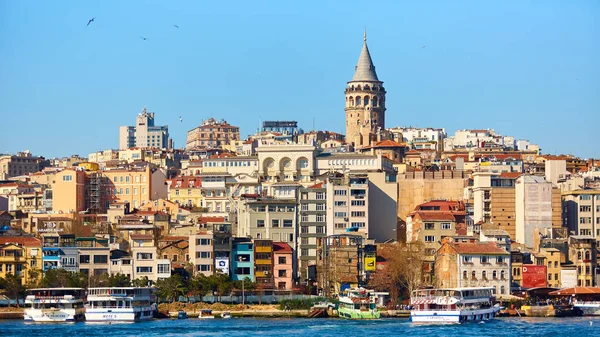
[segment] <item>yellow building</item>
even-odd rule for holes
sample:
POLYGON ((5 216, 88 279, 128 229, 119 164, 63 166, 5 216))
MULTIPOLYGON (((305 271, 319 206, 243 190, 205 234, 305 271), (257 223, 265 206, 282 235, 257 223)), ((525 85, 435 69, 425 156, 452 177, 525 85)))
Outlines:
POLYGON ((69 169, 65 169, 56 173, 51 185, 52 191, 52 206, 51 208, 53 212, 64 213, 80 212, 85 210, 85 196, 86 174, 84 170, 69 169))
POLYGON ((164 183, 165 175, 163 171, 146 166, 144 169, 129 169, 125 170, 121 169, 109 170, 102 171, 103 178, 102 186, 106 209, 111 204, 115 202, 128 202, 131 208, 136 208, 148 202, 149 201, 167 197, 167 188, 164 183))
POLYGON ((42 257, 41 248, 41 241, 35 237, 29 236, 0 236, 0 277, 5 278, 7 274, 12 274, 21 277, 22 284, 35 283, 41 276, 42 257))
POLYGON ((540 251, 546 256, 545 261, 547 265, 547 279, 548 287, 558 288, 562 288, 561 283, 561 253, 559 249, 553 248, 545 248, 540 251))
POLYGON ((166 183, 168 187, 168 199, 173 202, 179 205, 193 207, 204 207, 204 198, 202 194, 202 183, 201 178, 192 176, 181 176, 167 180, 166 183))

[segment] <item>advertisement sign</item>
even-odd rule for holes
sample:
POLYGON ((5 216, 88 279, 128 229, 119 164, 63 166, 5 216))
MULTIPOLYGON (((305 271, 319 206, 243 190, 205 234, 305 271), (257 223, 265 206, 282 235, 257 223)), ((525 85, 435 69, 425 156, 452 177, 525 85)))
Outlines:
POLYGON ((374 271, 377 269, 376 262, 376 256, 368 256, 366 257, 365 258, 365 263, 364 265, 365 271, 374 271))
POLYGON ((38 231, 39 233, 56 232, 62 232, 65 230, 62 228, 57 228, 57 227, 56 223, 52 222, 45 222, 43 226, 43 228, 39 228, 38 231))
POLYGON ((547 287, 547 266, 531 265, 523 265, 522 270, 522 287, 527 289, 531 288, 542 287, 547 287))
POLYGON ((215 268, 221 272, 225 274, 229 275, 229 259, 226 257, 220 257, 215 259, 215 268))

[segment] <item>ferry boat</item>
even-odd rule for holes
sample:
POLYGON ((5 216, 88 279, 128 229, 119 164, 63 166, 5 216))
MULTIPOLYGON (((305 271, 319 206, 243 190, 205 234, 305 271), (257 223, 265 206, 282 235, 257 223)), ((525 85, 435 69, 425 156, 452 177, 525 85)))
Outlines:
POLYGON ((343 295, 339 297, 338 316, 347 319, 379 319, 381 313, 376 307, 378 299, 375 296, 372 291, 362 288, 352 288, 345 291, 343 295))
POLYGON ((600 301, 575 301, 573 305, 573 308, 581 311, 583 316, 600 316, 600 301))
POLYGON ((80 288, 39 288, 28 290, 25 300, 25 304, 29 307, 24 312, 24 321, 47 322, 75 322, 85 320, 85 308, 84 304, 85 294, 84 289, 80 288))
POLYGON ((411 321, 417 323, 453 323, 474 322, 493 319, 500 308, 493 305, 493 294, 494 288, 488 287, 482 287, 480 288, 461 288, 439 289, 421 289, 413 291, 411 297, 411 321))
POLYGON ((93 322, 122 321, 129 322, 133 322, 152 319, 157 309, 156 304, 156 297, 154 293, 155 288, 145 287, 102 287, 100 288, 89 288, 86 306, 86 320, 93 322))
POLYGON ((201 310, 198 317, 200 319, 213 319, 215 318, 211 309, 201 309, 201 310))

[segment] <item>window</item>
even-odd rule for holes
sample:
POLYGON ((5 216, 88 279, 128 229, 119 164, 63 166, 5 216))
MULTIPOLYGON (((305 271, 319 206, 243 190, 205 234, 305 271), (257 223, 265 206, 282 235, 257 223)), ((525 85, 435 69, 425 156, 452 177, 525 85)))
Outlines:
POLYGON ((365 214, 367 214, 363 211, 352 211, 351 214, 352 217, 365 217, 365 214))
POLYGON ((472 273, 471 277, 473 280, 477 280, 476 273, 476 271, 472 271, 472 273))
POLYGON ((334 212, 334 217, 339 218, 346 218, 347 213, 345 212, 334 212))
POLYGON ((346 206, 346 201, 334 201, 334 206, 346 206))
POLYGON ((250 275, 250 268, 248 267, 239 267, 235 269, 235 274, 240 275, 250 275))
POLYGON ((288 227, 293 227, 293 220, 291 219, 284 219, 283 222, 283 227, 290 228, 288 227))
POLYGON ((435 224, 433 223, 425 223, 424 226, 425 226, 425 230, 434 230, 435 228, 435 224))
POLYGON ((487 280, 487 273, 484 269, 484 271, 482 271, 482 279, 487 280))
POLYGON ((285 256, 281 256, 279 257, 278 258, 278 263, 281 264, 286 264, 286 258, 285 256))
POLYGON ((321 234, 325 233, 325 227, 323 226, 317 226, 316 229, 316 233, 321 234))
POLYGON ((557 273, 554 274, 554 279, 557 280, 559 279, 559 274, 557 273))
POLYGON ((435 236, 425 236, 424 241, 427 242, 435 242, 435 236))
POLYGON ((366 204, 365 200, 352 200, 351 202, 351 206, 365 206, 366 204))
POLYGON ((65 182, 71 182, 73 179, 72 175, 65 175, 62 177, 62 181, 65 182))
POLYGON ((347 228, 347 224, 345 223, 335 223, 334 226, 335 229, 343 229, 347 228))
POLYGON ((504 258, 502 257, 497 257, 497 263, 499 264, 503 264, 504 262, 504 258))
POLYGON ((211 257, 211 252, 196 252, 197 258, 201 258, 210 259, 211 257))
POLYGON ((304 222, 308 222, 309 220, 309 219, 308 215, 302 215, 300 220, 304 223, 304 222))
POLYGON ((139 260, 152 260, 153 258, 153 254, 151 253, 137 253, 136 257, 138 261, 139 260))
POLYGON ((495 270, 493 270, 492 274, 492 278, 495 279, 497 279, 497 271, 495 270))
POLYGON ((316 192, 316 200, 325 200, 325 193, 323 192, 316 192))
POLYGON ((552 280, 552 274, 548 274, 547 277, 549 282, 550 281, 552 280))
POLYGON ((316 217, 316 221, 319 222, 325 222, 325 215, 321 214, 318 214, 316 217))
POLYGON ((334 193, 334 195, 339 196, 345 196, 347 195, 347 191, 345 190, 335 190, 334 193))
POLYGON ((591 195, 580 195, 580 198, 578 199, 583 200, 591 200, 591 195))
POLYGON ((469 256, 463 256, 462 260, 464 264, 465 263, 471 263, 472 261, 471 257, 469 256))
POLYGON ((108 256, 104 255, 95 255, 93 260, 94 262, 94 264, 106 264, 108 260, 108 256))
POLYGON ((451 228, 451 223, 442 223, 441 225, 441 229, 444 230, 450 230, 451 228))
POLYGON ((488 257, 486 256, 482 256, 481 259, 481 263, 483 264, 487 264, 488 262, 488 257))
POLYGON ((158 264, 157 267, 158 273, 170 273, 171 269, 169 264, 158 264))
POLYGON ((365 222, 352 222, 351 225, 351 227, 358 228, 364 228, 365 226, 365 222))
POLYGON ((280 225, 280 220, 278 219, 272 219, 272 227, 275 228, 279 227, 280 225))
POLYGON ((325 204, 316 204, 316 210, 319 211, 325 211, 325 204))
POLYGON ((279 270, 278 273, 278 277, 287 277, 287 271, 285 270, 279 270))
POLYGON ((136 270, 137 273, 152 273, 153 268, 151 267, 137 267, 136 270))
POLYGON ((309 250, 307 249, 301 249, 301 256, 308 256, 309 254, 309 250))
POLYGON ((208 265, 204 264, 202 265, 198 265, 197 268, 198 271, 205 272, 211 271, 211 265, 208 265))
POLYGON ((301 211, 308 211, 308 204, 302 204, 301 207, 301 211))
MULTIPOLYGON (((503 269, 500 273, 500 277, 502 281, 503 280, 505 279, 505 272, 503 269)), ((518 274, 520 275, 520 269, 517 269, 518 274)))
POLYGON ((592 209, 590 205, 581 205, 579 211, 582 212, 591 212, 592 209))
POLYGON ((90 263, 90 255, 80 255, 80 263, 90 263))
POLYGON ((211 239, 197 239, 196 241, 196 245, 211 245, 211 239))
POLYGON ((468 279, 468 275, 467 271, 463 271, 463 279, 466 279, 464 280, 468 279))

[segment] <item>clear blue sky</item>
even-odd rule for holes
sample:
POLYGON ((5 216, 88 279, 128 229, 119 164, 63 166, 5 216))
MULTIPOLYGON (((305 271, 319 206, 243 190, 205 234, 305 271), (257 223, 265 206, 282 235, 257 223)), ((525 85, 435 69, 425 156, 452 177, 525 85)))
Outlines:
POLYGON ((351 78, 362 46, 363 27, 367 26, 369 47, 380 78, 388 90, 386 126, 444 127, 449 134, 461 128, 493 128, 498 132, 539 143, 544 152, 600 157, 600 1, 357 1, 79 1, 40 1, 0 0, 0 153, 28 149, 41 156, 87 155, 93 151, 118 147, 118 126, 132 125, 143 106, 156 113, 156 124, 167 124, 176 147, 184 146, 186 132, 211 115, 239 126, 243 137, 255 131, 261 119, 297 120, 305 130, 311 130, 314 117, 316 128, 344 132, 344 87, 351 78), (92 16, 97 18, 89 27, 85 25, 92 16))

